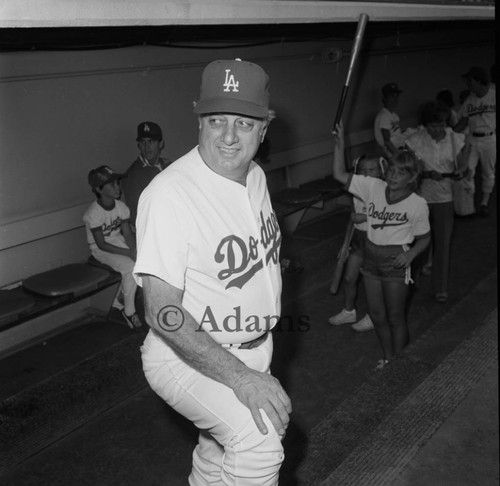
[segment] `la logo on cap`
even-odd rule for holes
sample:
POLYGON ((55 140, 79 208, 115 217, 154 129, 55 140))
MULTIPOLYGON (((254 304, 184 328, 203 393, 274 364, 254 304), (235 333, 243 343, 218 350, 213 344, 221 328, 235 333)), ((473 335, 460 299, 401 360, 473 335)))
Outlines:
POLYGON ((150 130, 150 129, 149 125, 145 124, 144 125, 143 129, 145 133, 146 132, 149 132, 150 130))
POLYGON ((239 81, 235 80, 234 74, 230 74, 231 70, 226 68, 225 73, 226 73, 225 80, 224 85, 223 83, 224 88, 224 92, 228 92, 232 89, 233 92, 239 92, 239 81))

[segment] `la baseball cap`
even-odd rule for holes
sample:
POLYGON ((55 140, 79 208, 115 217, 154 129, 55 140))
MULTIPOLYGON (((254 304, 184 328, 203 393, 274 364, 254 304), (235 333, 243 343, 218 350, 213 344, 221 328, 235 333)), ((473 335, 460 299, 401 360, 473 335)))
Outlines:
POLYGON ((483 68, 478 66, 474 66, 469 69, 469 71, 463 74, 462 77, 468 79, 473 79, 480 82, 481 83, 486 85, 488 82, 488 76, 486 70, 483 68))
POLYGON ((400 90, 396 83, 388 83, 382 87, 382 95, 385 97, 393 93, 401 94, 404 91, 400 90))
POLYGON ((92 189, 99 187, 114 181, 115 180, 119 180, 128 176, 125 174, 121 174, 115 173, 109 166, 103 165, 99 167, 91 170, 88 175, 88 182, 92 189))
POLYGON ((143 138, 149 138, 155 140, 162 140, 163 138, 161 129, 159 125, 153 122, 146 121, 139 124, 137 128, 137 142, 143 138))
POLYGON ((262 118, 267 117, 269 110, 269 78, 266 72, 259 66, 250 62, 234 59, 236 60, 216 60, 207 65, 203 72, 199 100, 193 104, 195 114, 220 113, 230 113, 239 114, 251 117, 262 118))

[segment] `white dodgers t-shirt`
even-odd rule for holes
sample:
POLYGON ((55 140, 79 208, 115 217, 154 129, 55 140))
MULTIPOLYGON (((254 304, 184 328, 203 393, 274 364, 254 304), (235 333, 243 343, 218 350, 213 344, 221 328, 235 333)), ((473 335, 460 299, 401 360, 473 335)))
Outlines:
POLYGON ((367 238, 373 243, 379 245, 409 245, 417 238, 428 234, 430 230, 427 202, 423 198, 414 193, 400 200, 389 202, 387 198, 387 183, 377 178, 356 175, 352 175, 347 184, 348 191, 364 200, 367 206, 367 238))
POLYGON ((138 254, 134 271, 137 281, 141 284, 140 274, 151 274, 184 291, 182 305, 215 341, 227 344, 248 342, 263 334, 277 323, 280 314, 281 274, 279 259, 281 235, 276 216, 272 209, 264 172, 258 165, 252 162, 245 187, 214 172, 204 163, 196 147, 157 176, 141 195, 138 212, 137 229, 138 254))
POLYGON ((127 205, 119 200, 115 200, 115 204, 114 208, 110 210, 106 210, 96 201, 93 202, 84 214, 83 219, 86 229, 87 240, 91 250, 97 248, 93 234, 91 230, 100 227, 106 242, 122 247, 127 247, 123 236, 121 232, 121 226, 122 222, 130 218, 130 211, 127 205))

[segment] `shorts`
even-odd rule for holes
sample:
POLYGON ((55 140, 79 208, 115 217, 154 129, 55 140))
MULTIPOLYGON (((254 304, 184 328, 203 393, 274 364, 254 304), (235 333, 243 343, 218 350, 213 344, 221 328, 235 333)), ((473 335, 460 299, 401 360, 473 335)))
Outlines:
POLYGON ((363 231, 355 228, 353 234, 351 241, 350 248, 350 252, 349 250, 350 255, 356 256, 362 259, 364 257, 365 245, 367 239, 367 235, 366 231, 363 231))
POLYGON ((404 251, 408 251, 407 245, 385 245, 383 246, 377 245, 366 239, 363 265, 360 271, 366 277, 386 281, 399 282, 407 284, 411 282, 411 272, 410 267, 406 268, 395 268, 393 265, 394 257, 404 251))

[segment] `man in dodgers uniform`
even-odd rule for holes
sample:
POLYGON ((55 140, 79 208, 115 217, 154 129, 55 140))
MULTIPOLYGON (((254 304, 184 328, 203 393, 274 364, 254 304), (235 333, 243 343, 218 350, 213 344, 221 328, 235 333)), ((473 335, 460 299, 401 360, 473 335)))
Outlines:
POLYGON ((462 131, 468 126, 470 134, 468 138, 470 143, 470 151, 467 166, 471 169, 473 178, 479 160, 481 162, 482 176, 482 194, 479 209, 480 216, 489 216, 488 202, 495 183, 496 153, 496 90, 489 85, 486 71, 480 67, 472 67, 463 76, 467 83, 470 93, 461 107, 459 114, 461 119, 454 128, 455 131, 462 131))
POLYGON ((162 131, 160 126, 153 122, 146 121, 139 124, 137 128, 137 146, 139 150, 139 155, 135 161, 130 165, 126 172, 127 176, 122 184, 125 201, 130 210, 130 221, 133 228, 135 228, 138 201, 142 192, 156 175, 166 168, 170 164, 169 160, 162 157, 161 153, 165 146, 162 131))
POLYGON ((152 388, 172 407, 193 422, 200 429, 199 442, 193 454, 193 467, 189 479, 190 486, 213 485, 271 486, 278 484, 279 469, 284 457, 282 443, 291 410, 290 400, 278 381, 269 372, 273 345, 270 330, 277 322, 280 311, 281 281, 279 259, 281 236, 276 217, 272 209, 263 171, 252 159, 264 137, 273 114, 269 109, 268 76, 260 66, 240 60, 219 60, 208 64, 203 73, 200 98, 193 111, 199 116, 199 145, 171 165, 155 178, 142 194, 139 204, 137 224, 138 256, 134 272, 145 293, 147 321, 151 328, 142 348, 144 373, 152 388))
POLYGON ((382 98, 383 108, 377 114, 374 123, 374 135, 378 145, 382 148, 384 156, 390 158, 398 149, 404 145, 405 138, 400 127, 400 117, 396 112, 399 102, 399 97, 402 92, 395 83, 388 83, 382 87, 382 98))

